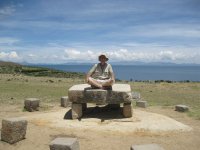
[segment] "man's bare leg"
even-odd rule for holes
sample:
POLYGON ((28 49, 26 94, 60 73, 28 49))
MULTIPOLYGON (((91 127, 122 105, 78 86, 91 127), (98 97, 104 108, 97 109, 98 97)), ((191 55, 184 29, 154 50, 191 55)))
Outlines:
POLYGON ((102 89, 102 85, 94 79, 90 77, 89 76, 88 83, 89 84, 102 89))
POLYGON ((113 85, 113 81, 110 79, 107 81, 102 83, 102 86, 112 86, 113 85))

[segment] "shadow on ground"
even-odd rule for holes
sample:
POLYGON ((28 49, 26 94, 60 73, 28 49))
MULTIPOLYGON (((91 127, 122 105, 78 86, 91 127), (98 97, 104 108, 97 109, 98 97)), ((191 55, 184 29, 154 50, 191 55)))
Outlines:
MULTIPOLYGON (((111 106, 107 105, 102 107, 98 106, 93 107, 89 107, 84 111, 83 112, 83 116, 78 120, 81 121, 83 119, 92 118, 96 118, 101 120, 101 122, 104 122, 105 120, 118 119, 124 118, 123 114, 122 116, 122 111, 123 111, 121 107, 114 108, 111 106)), ((72 111, 71 109, 65 114, 64 119, 72 119, 72 111)))

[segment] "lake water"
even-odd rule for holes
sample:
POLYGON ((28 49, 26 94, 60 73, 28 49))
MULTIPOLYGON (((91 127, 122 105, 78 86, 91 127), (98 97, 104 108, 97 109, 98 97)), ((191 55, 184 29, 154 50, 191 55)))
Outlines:
MULTIPOLYGON (((200 66, 151 66, 147 66, 137 65, 139 66, 133 65, 112 65, 116 78, 122 80, 131 80, 129 79, 136 80, 162 80, 181 81, 187 80, 194 81, 200 81, 200 66)), ((41 65, 39 66, 56 69, 68 72, 80 72, 87 73, 93 65, 41 65)))

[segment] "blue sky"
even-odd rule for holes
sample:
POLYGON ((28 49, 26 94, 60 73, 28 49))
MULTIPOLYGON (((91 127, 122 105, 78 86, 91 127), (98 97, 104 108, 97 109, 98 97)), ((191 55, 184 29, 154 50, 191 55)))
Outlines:
POLYGON ((57 0, 0 0, 0 60, 18 62, 41 63, 56 63, 79 62, 96 62, 97 58, 100 53, 106 53, 109 57, 111 61, 131 61, 154 62, 192 63, 200 64, 200 0, 57 0))

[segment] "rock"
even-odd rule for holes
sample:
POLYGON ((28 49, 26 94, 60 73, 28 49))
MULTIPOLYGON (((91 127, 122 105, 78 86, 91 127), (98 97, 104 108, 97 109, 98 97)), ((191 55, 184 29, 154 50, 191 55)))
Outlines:
POLYGON ((68 92, 69 99, 71 102, 82 103, 88 103, 107 104, 113 104, 126 103, 130 103, 132 100, 131 90, 130 85, 126 84, 115 84, 112 86, 112 90, 93 89, 87 84, 78 84, 80 85, 75 85, 70 88, 68 92))
POLYGON ((39 106, 40 100, 36 98, 29 98, 25 99, 24 103, 24 107, 27 111, 31 112, 34 111, 38 111, 39 110, 39 106))
POLYGON ((83 108, 82 104, 74 103, 72 103, 72 119, 75 119, 83 117, 82 116, 82 106, 83 108))
POLYGON ((162 147, 156 144, 148 144, 144 145, 132 145, 130 150, 164 150, 162 147))
POLYGON ((175 108, 175 110, 181 112, 185 112, 189 110, 189 107, 185 105, 176 105, 175 108))
POLYGON ((141 101, 136 101, 136 106, 144 108, 148 107, 147 106, 147 101, 143 101, 139 100, 141 101))
POLYGON ((49 146, 50 148, 50 150, 77 150, 81 149, 79 147, 79 143, 77 139, 78 138, 57 138, 55 139, 51 142, 49 146))
POLYGON ((132 92, 132 98, 135 99, 140 99, 141 97, 140 98, 140 93, 138 92, 132 92))
POLYGON ((62 97, 61 98, 61 107, 65 107, 69 106, 69 103, 68 96, 64 96, 62 97))
POLYGON ((123 116, 127 118, 132 117, 132 107, 131 103, 124 103, 123 110, 123 116))
POLYGON ((3 119, 2 122, 1 136, 1 140, 9 143, 12 144, 24 139, 25 139, 26 132, 27 126, 27 121, 25 119, 21 118, 10 118, 6 119, 3 119))

